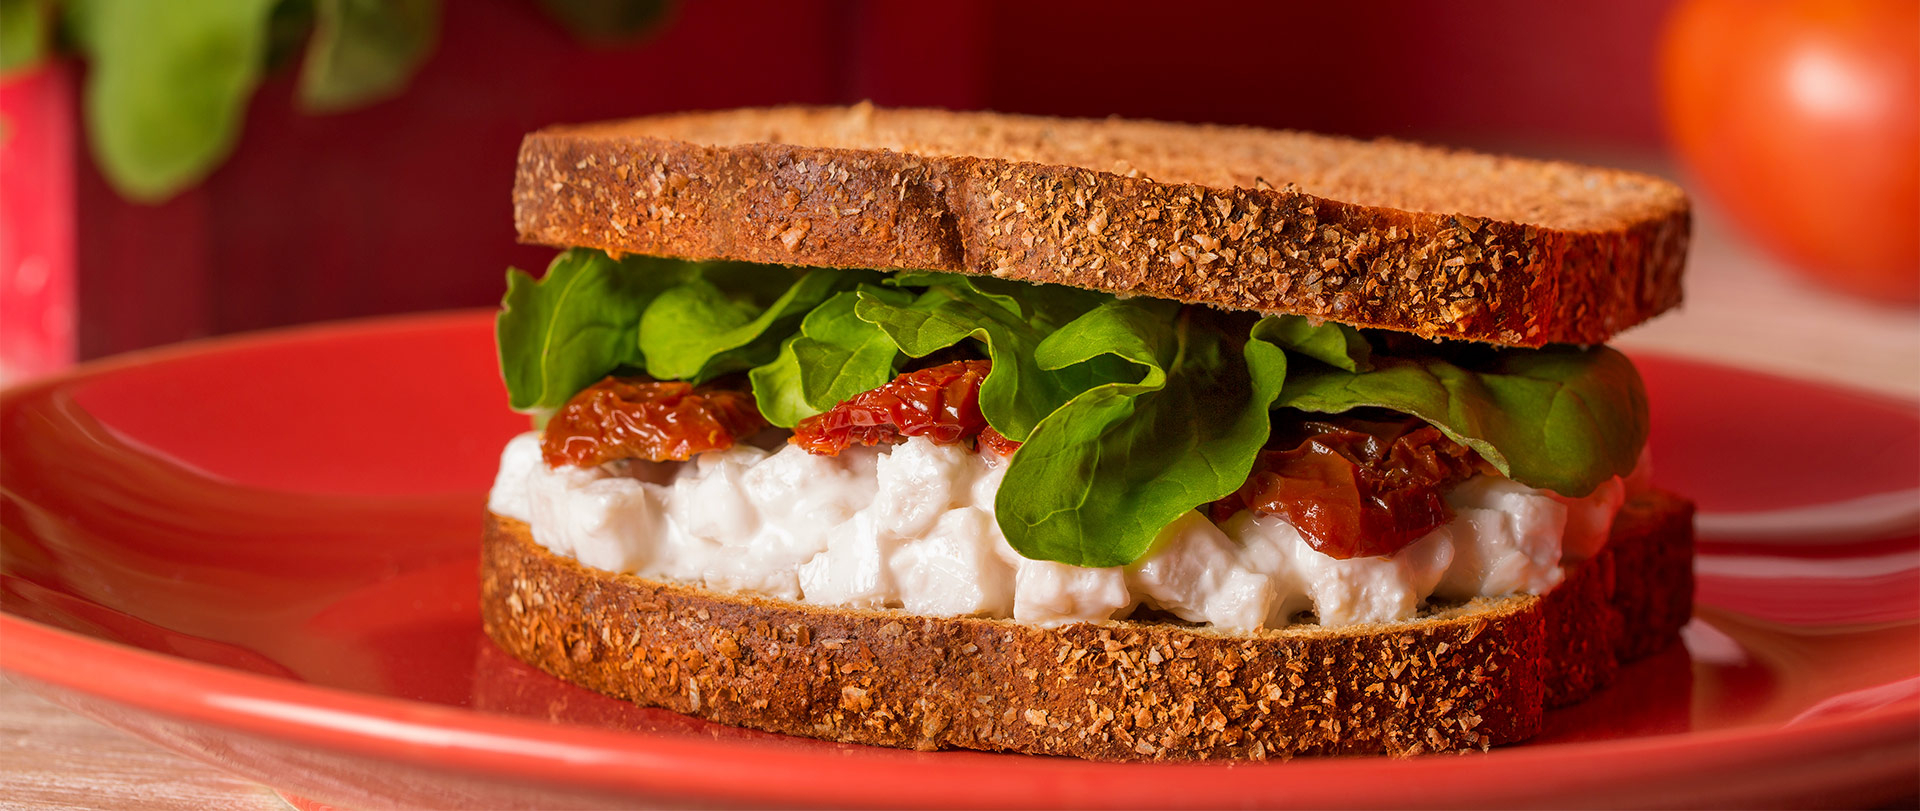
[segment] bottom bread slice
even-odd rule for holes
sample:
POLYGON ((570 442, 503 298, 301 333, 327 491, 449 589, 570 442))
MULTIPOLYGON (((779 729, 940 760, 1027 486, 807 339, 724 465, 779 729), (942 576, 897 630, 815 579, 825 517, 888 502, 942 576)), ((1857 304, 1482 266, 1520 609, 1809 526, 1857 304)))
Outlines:
POLYGON ((730 724, 837 741, 925 749, 956 747, 1111 760, 1269 758, 1303 754, 1412 754, 1486 747, 1525 739, 1539 731, 1545 709, 1583 699, 1609 682, 1621 664, 1672 644, 1691 607, 1692 504, 1656 491, 1626 504, 1604 552, 1570 570, 1564 583, 1543 597, 1522 595, 1439 608, 1406 622, 1333 628, 1302 624, 1253 634, 1225 634, 1180 622, 1123 621, 1044 628, 1008 620, 919 616, 901 610, 832 608, 705 589, 583 567, 536 544, 520 521, 489 514, 482 549, 481 611, 485 632, 504 650, 554 676, 612 696, 730 724))

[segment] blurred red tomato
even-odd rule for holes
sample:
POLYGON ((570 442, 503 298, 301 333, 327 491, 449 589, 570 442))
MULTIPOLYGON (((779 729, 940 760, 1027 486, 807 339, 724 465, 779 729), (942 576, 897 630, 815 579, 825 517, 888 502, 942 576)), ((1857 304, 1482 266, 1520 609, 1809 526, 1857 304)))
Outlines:
POLYGON ((1685 0, 1671 12, 1662 48, 1660 70, 1667 130, 1680 156, 1711 196, 1751 237, 1797 267, 1844 290, 1886 300, 1920 303, 1920 3, 1915 0, 1685 0))

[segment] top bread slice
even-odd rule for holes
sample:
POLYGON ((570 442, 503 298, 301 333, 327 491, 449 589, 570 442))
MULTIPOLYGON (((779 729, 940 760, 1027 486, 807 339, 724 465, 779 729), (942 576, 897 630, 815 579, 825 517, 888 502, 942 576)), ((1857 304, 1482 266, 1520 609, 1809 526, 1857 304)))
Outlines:
POLYGON ((774 108, 674 115, 543 129, 523 141, 514 191, 516 224, 523 242, 685 258, 873 269, 925 269, 981 274, 1271 313, 1292 313, 1356 325, 1507 345, 1594 344, 1677 304, 1691 220, 1686 195, 1671 183, 1640 174, 1442 149, 1385 140, 1365 141, 1287 131, 1114 119, 1082 120, 929 110, 887 110, 863 105, 845 108, 774 108))

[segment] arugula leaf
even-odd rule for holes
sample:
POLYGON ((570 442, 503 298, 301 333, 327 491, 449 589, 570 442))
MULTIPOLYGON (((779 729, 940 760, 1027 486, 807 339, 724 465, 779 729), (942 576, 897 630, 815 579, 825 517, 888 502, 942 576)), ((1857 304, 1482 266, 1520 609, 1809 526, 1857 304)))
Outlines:
POLYGON ((856 305, 862 298, 877 300, 883 303, 906 304, 912 298, 903 292, 863 285, 860 289, 839 294, 808 315, 801 325, 802 338, 795 342, 795 355, 808 371, 801 384, 805 400, 818 411, 823 411, 858 394, 880 386, 894 377, 902 354, 886 331, 877 325, 859 319, 855 314, 856 305))
POLYGON ((1095 308, 1112 297, 1083 291, 1022 285, 1033 293, 1016 298, 990 284, 962 276, 917 274, 895 282, 902 286, 924 282, 928 285, 910 305, 889 304, 875 296, 863 295, 854 310, 859 319, 881 326, 901 352, 919 358, 969 339, 984 342, 993 367, 980 389, 980 406, 990 425, 1011 439, 1024 440, 1038 422, 1080 392, 1127 375, 1126 364, 1110 358, 1057 370, 1042 369, 1033 358, 1040 343, 1067 319, 1095 308))
POLYGON ((84 103, 88 137, 105 176, 119 192, 135 200, 158 201, 201 179, 233 149, 248 100, 260 80, 267 53, 268 21, 276 0, 69 0, 75 38, 89 58, 84 103))
POLYGON ((892 273, 881 280, 880 285, 892 288, 922 288, 946 284, 967 284, 970 277, 966 274, 925 270, 903 270, 892 273))
POLYGON ((802 320, 798 333, 784 343, 776 360, 752 370, 749 375, 757 403, 770 423, 788 428, 855 395, 886 383, 895 376, 901 354, 885 330, 854 315, 860 297, 870 297, 895 307, 909 304, 914 296, 905 291, 864 284, 853 290, 840 292, 819 305, 802 320))
POLYGON ((992 301, 1007 311, 1019 313, 1023 321, 1037 327, 1044 333, 1049 333, 1102 304, 1116 300, 1114 296, 1108 293, 1055 284, 1038 284, 977 275, 932 271, 900 271, 887 276, 881 283, 888 287, 911 288, 955 287, 981 300, 992 301))
POLYGON ((598 250, 572 249, 555 258, 540 281, 518 268, 508 270, 508 289, 496 321, 496 340, 511 407, 524 413, 557 408, 579 390, 619 368, 641 363, 636 335, 642 312, 661 292, 697 274, 698 266, 671 260, 636 257, 617 262, 598 250))
POLYGON ((327 111, 343 109, 396 95, 433 50, 440 18, 439 0, 315 0, 315 28, 299 75, 298 99, 308 110, 327 111))
POLYGON ((1574 497, 1585 496, 1610 477, 1632 472, 1648 433, 1647 403, 1638 373, 1624 355, 1609 348, 1551 347, 1537 350, 1501 351, 1471 370, 1439 358, 1374 358, 1373 370, 1356 373, 1320 364, 1298 364, 1291 370, 1277 405, 1318 413, 1337 413, 1360 407, 1380 407, 1420 417, 1456 441, 1469 446, 1504 474, 1519 482, 1574 497))
POLYGON ((1036 349, 1034 362, 1043 369, 1058 370, 1105 355, 1113 355, 1145 370, 1145 376, 1137 385, 1156 388, 1164 383, 1166 367, 1176 362, 1182 338, 1178 333, 1180 307, 1177 302, 1143 298, 1113 301, 1090 310, 1047 337, 1036 349))
MULTIPOLYGON (((759 407, 772 424, 788 426, 893 378, 903 354, 919 358, 970 340, 982 341, 996 364, 982 387, 982 410, 999 431, 1016 438, 1074 393, 1123 373, 1124 363, 1101 361, 1062 371, 1041 370, 1031 362, 1034 349, 1059 326, 1113 298, 1104 294, 1055 286, 1037 286, 926 270, 882 276, 861 276, 857 286, 822 302, 802 322, 799 335, 783 345, 775 358, 751 372, 759 407)), ((652 329, 643 324, 643 337, 652 329)))
POLYGON ((739 294, 741 285, 716 283, 728 266, 721 265, 662 293, 647 307, 639 322, 639 347, 649 374, 660 379, 683 379, 698 382, 765 363, 774 357, 782 341, 804 316, 841 289, 873 276, 865 273, 825 269, 809 270, 796 281, 788 275, 786 285, 771 302, 764 301, 765 287, 762 279, 782 277, 768 268, 757 269, 752 284, 761 286, 760 296, 739 294))
POLYGON ((1229 351, 1223 334, 1172 315, 1172 302, 1135 299, 1113 302, 1088 313, 1045 340, 1035 358, 1042 368, 1060 369, 1106 357, 1122 359, 1136 368, 1136 379, 1102 384, 1083 392, 1042 420, 1011 460, 996 500, 996 517, 1011 546, 1023 556, 1091 567, 1126 565, 1145 553, 1161 529, 1184 513, 1233 491, 1244 482, 1270 431, 1269 406, 1280 390, 1286 367, 1284 352, 1258 337, 1245 344, 1243 360, 1229 351))
POLYGON ((748 371, 750 387, 758 409, 769 424, 785 428, 793 428, 799 421, 819 412, 804 398, 802 378, 806 372, 796 357, 793 344, 801 338, 797 333, 784 341, 774 359, 748 371))
POLYGON ((1253 337, 1269 342, 1283 349, 1301 354, 1350 372, 1362 372, 1370 369, 1371 347, 1364 336, 1357 328, 1332 322, 1326 322, 1316 326, 1303 316, 1268 316, 1256 323, 1251 332, 1253 337))

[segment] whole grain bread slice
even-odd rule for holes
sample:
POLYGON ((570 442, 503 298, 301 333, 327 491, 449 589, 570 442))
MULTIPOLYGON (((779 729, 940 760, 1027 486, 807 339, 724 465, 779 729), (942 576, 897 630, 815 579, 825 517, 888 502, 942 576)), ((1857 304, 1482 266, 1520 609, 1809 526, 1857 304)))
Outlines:
POLYGON ((1691 594, 1691 503, 1656 492, 1631 502, 1618 518, 1609 546, 1545 597, 1516 596, 1445 608, 1408 622, 1332 629, 1303 624, 1253 635, 1231 635, 1173 622, 1083 623, 1048 629, 1006 620, 925 617, 898 610, 838 609, 708 590, 586 568, 534 544, 524 523, 490 514, 483 547, 481 611, 486 633, 503 649, 553 675, 612 696, 734 725, 845 742, 928 749, 957 747, 1111 760, 1254 759, 1333 753, 1409 754, 1482 748, 1524 739, 1539 731, 1544 711, 1602 689, 1622 662, 1671 645, 1686 617, 1691 594))
POLYGON ((1690 224, 1687 196, 1671 183, 1640 174, 1449 150, 1386 140, 1364 141, 1296 132, 1116 119, 1082 120, 928 110, 887 110, 862 105, 846 108, 777 108, 674 115, 543 129, 523 141, 514 191, 516 224, 523 242, 673 257, 874 269, 930 269, 1070 285, 1244 310, 1305 315, 1357 325, 1511 345, 1594 344, 1677 304, 1690 224))

